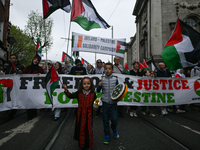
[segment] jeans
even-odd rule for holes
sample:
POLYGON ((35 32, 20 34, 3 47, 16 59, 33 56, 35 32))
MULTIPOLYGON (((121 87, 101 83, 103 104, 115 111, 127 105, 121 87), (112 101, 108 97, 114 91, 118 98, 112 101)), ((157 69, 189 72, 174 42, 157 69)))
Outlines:
POLYGON ((60 116, 61 108, 55 108, 54 112, 55 110, 55 116, 53 117, 58 117, 59 119, 60 116))
POLYGON ((103 102, 102 108, 103 116, 104 133, 106 135, 110 135, 109 122, 110 119, 111 121, 111 127, 112 129, 116 129, 118 121, 118 117, 117 104, 108 104, 103 102))

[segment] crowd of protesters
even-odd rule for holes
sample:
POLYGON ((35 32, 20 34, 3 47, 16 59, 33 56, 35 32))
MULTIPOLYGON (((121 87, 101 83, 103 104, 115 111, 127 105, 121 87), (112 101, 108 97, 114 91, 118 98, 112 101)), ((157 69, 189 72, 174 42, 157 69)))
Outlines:
MULTIPOLYGON (((117 125, 118 117, 124 117, 123 110, 125 108, 130 117, 138 117, 137 112, 141 111, 141 114, 145 116, 145 115, 149 114, 150 117, 156 117, 155 109, 163 116, 168 114, 168 112, 185 113, 185 105, 180 105, 164 107, 162 106, 157 107, 151 106, 140 106, 142 107, 134 106, 117 106, 117 102, 115 109, 113 104, 111 107, 110 103, 106 104, 102 99, 103 103, 102 108, 97 109, 95 113, 95 118, 99 118, 99 114, 103 113, 103 117, 104 129, 105 135, 104 144, 108 144, 110 139, 109 126, 109 116, 111 121, 111 126, 115 138, 120 138, 116 129, 117 125), (116 113, 109 114, 113 111, 116 113), (105 113, 107 116, 106 118, 105 113), (104 112, 107 111, 107 113, 104 112)), ((111 79, 118 84, 112 73, 115 73, 115 77, 118 74, 127 74, 124 72, 124 68, 120 62, 119 57, 114 57, 114 64, 110 63, 104 63, 100 58, 96 62, 96 67, 94 67, 90 64, 87 64, 87 66, 83 66, 80 59, 75 59, 75 66, 72 66, 69 60, 65 60, 64 66, 59 62, 54 63, 54 67, 58 74, 82 75, 93 74, 100 74, 106 78, 104 79, 110 78, 109 82, 111 82, 111 79)), ((17 55, 10 55, 10 63, 5 65, 0 65, 0 75, 9 74, 47 74, 50 69, 51 69, 53 65, 52 63, 48 63, 48 67, 44 64, 40 67, 39 64, 41 59, 37 54, 33 59, 31 65, 25 67, 21 65, 18 59, 17 55)), ((152 71, 148 68, 144 68, 140 71, 138 62, 133 62, 133 68, 130 72, 130 76, 148 77, 163 77, 167 78, 172 77, 172 72, 168 71, 164 63, 162 62, 158 64, 158 68, 152 71)), ((197 65, 190 72, 190 69, 184 71, 182 68, 177 70, 174 74, 174 78, 186 78, 191 77, 200 76, 200 60, 197 65)), ((94 85, 87 89, 87 85, 86 87, 85 84, 91 85, 92 80, 88 77, 84 77, 81 81, 83 85, 82 90, 84 89, 85 94, 87 95, 93 87, 94 85)), ((37 109, 27 109, 27 120, 30 120, 37 116, 37 109)), ((54 108, 54 122, 60 119, 61 108, 54 108)), ((13 118, 17 111, 17 109, 13 109, 9 111, 9 115, 8 120, 13 119, 13 118)), ((69 92, 66 85, 64 85, 65 93, 67 96, 71 96, 69 92)), ((97 92, 99 92, 103 83, 101 79, 97 88, 97 92)), ((76 116, 80 115, 80 108, 75 109, 76 116)), ((194 104, 190 104, 191 109, 195 110, 194 104)), ((111 83, 104 82, 104 86, 111 83)), ((96 96, 95 94, 94 99, 95 101, 96 96)), ((85 100, 82 97, 81 100, 85 100)), ((91 145, 88 147, 92 147, 91 145)), ((80 124, 77 125, 80 126, 80 124)), ((87 136, 93 136, 92 135, 87 136)))
MULTIPOLYGON (((99 58, 96 62, 96 67, 94 67, 90 64, 89 64, 85 67, 82 65, 81 60, 77 59, 75 61, 75 66, 72 66, 69 60, 65 60, 65 62, 64 66, 59 62, 55 62, 55 68, 58 72, 60 74, 81 75, 94 74, 104 74, 104 65, 105 63, 100 59, 99 58)), ((10 55, 10 60, 12 61, 8 64, 0 65, 0 74, 16 74, 16 72, 13 67, 11 62, 13 62, 16 67, 16 68, 19 73, 27 74, 36 74, 40 73, 45 74, 50 70, 53 65, 52 63, 48 63, 48 68, 44 63, 41 68, 39 65, 40 59, 40 58, 35 56, 33 60, 31 65, 26 67, 22 66, 18 60, 18 59, 17 55, 10 55)), ((158 68, 153 71, 147 68, 143 69, 144 70, 139 70, 139 66, 138 62, 133 62, 133 68, 134 69, 130 70, 130 75, 134 76, 147 77, 170 77, 173 75, 166 68, 165 64, 161 62, 161 63, 158 64, 158 68)), ((191 71, 190 69, 186 70, 185 69, 185 74, 183 73, 183 69, 178 69, 175 73, 175 78, 186 78, 191 77, 200 76, 200 61, 197 66, 195 66, 191 71)), ((176 106, 164 107, 160 106, 162 107, 157 107, 156 109, 160 108, 161 115, 166 115, 173 110, 177 113, 184 113, 185 111, 185 107, 183 106, 176 106)), ((119 57, 114 57, 113 73, 121 74, 125 74, 124 69, 120 61, 119 57)), ((141 106, 140 110, 143 115, 149 114, 149 116, 154 117, 156 116, 155 111, 154 112, 155 107, 151 106, 152 107, 141 106)), ((131 106, 126 108, 129 113, 130 117, 137 117, 137 112, 138 106, 131 106)), ((29 119, 31 119, 35 116, 37 116, 36 110, 27 110, 28 114, 27 114, 29 119), (31 117, 30 115, 30 111, 32 115, 31 117)), ((57 108, 59 109, 55 109, 55 114, 54 119, 56 122, 59 118, 61 109, 57 108)), ((118 113, 120 117, 124 116, 123 112, 124 106, 118 106, 118 113)), ((12 109, 9 113, 9 119, 12 119, 15 114, 17 110, 12 109)), ((102 111, 99 108, 95 113, 97 119, 102 111)), ((192 103, 190 106, 192 110, 194 110, 194 106, 192 103)))

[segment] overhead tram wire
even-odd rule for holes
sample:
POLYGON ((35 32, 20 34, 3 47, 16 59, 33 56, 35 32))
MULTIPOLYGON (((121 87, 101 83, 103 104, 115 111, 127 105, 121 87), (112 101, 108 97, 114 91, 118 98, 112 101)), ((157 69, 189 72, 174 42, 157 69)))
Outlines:
POLYGON ((66 41, 66 39, 63 44, 60 49, 59 49, 57 54, 55 55, 54 59, 55 59, 60 51, 64 45, 66 41))
MULTIPOLYGON (((107 19, 107 23, 111 18, 118 6, 121 1, 122 0, 119 0, 118 4, 116 6, 110 16, 108 20, 107 19)), ((100 37, 100 36, 103 31, 103 29, 101 29, 101 31, 98 37, 100 37)))
MULTIPOLYGON (((63 16, 64 28, 65 37, 66 37, 66 33, 65 22, 65 15, 64 17, 65 12, 63 10, 63 16)), ((66 41, 66 39, 63 44, 59 50, 58 51, 54 58, 55 59, 60 51, 64 45, 66 41)))
MULTIPOLYGON (((115 7, 108 20, 106 21, 108 22, 114 13, 118 6, 121 1, 122 0, 119 0, 119 1, 115 7)), ((111 26, 112 34, 112 39, 113 37, 113 26, 111 26)), ((111 55, 111 61, 113 64, 113 55, 111 55)), ((100 37, 100 36, 103 31, 103 29, 101 29, 101 31, 98 37, 100 37)), ((95 54, 95 59, 96 59, 96 52, 95 54)), ((95 61, 96 61, 96 60, 95 60, 95 61)))

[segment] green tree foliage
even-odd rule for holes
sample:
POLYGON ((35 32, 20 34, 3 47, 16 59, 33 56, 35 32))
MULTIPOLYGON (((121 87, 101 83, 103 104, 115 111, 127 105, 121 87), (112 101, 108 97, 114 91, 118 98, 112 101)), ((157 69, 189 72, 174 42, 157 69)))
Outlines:
POLYGON ((15 38, 16 42, 12 45, 10 45, 10 54, 15 54, 17 55, 19 60, 22 65, 26 66, 31 64, 33 58, 34 58, 36 51, 36 47, 32 42, 30 37, 22 30, 19 27, 12 25, 11 29, 10 36, 15 38))
MULTIPOLYGON (((42 43, 42 47, 47 47, 45 48, 50 49, 53 43, 53 39, 51 35, 52 33, 53 20, 49 17, 46 20, 45 18, 45 31, 44 29, 44 22, 42 14, 41 14, 36 11, 36 12, 32 10, 28 15, 28 19, 27 24, 25 27, 25 31, 31 38, 32 41, 36 46, 37 38, 41 38, 40 39, 42 43), (45 41, 45 32, 46 30, 46 44, 45 41)), ((43 52, 45 52, 44 49, 43 52)))

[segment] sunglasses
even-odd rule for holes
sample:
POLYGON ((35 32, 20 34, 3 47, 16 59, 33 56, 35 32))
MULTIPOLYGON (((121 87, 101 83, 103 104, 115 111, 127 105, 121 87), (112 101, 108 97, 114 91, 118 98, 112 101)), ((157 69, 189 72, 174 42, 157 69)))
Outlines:
POLYGON ((101 62, 96 62, 99 63, 103 63, 101 62))

